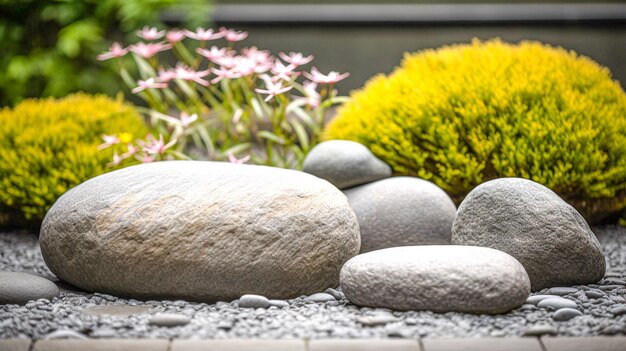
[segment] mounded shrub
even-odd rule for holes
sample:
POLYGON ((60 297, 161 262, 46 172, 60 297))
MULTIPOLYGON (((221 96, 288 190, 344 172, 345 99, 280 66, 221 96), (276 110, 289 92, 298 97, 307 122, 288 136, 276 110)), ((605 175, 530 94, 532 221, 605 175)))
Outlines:
POLYGON ((534 42, 524 42, 514 45, 494 39, 485 42, 475 40, 470 44, 445 47, 406 55, 401 66, 388 76, 380 75, 370 80, 363 89, 354 93, 350 102, 344 105, 325 131, 325 139, 345 139, 364 143, 378 157, 390 164, 396 174, 413 175, 432 181, 447 191, 458 203, 475 186, 490 179, 502 177, 521 177, 534 180, 552 189, 574 206, 590 221, 601 220, 626 208, 626 95, 607 69, 576 53, 534 42))
POLYGON ((113 100, 104 96, 92 96, 84 94, 75 94, 59 100, 52 99, 26 100, 12 109, 7 107, 0 111, 0 225, 11 226, 38 225, 49 208, 59 196, 72 187, 92 177, 112 169, 106 166, 111 157, 110 152, 102 152, 97 150, 98 145, 102 143, 102 135, 122 133, 128 138, 142 138, 147 134, 147 129, 142 119, 132 107, 124 103, 121 99, 113 100))

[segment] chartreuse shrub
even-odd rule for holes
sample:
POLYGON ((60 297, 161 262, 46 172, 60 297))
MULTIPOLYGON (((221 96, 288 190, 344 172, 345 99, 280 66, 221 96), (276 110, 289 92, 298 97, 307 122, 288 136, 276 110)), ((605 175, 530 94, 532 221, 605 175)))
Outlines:
POLYGON ((119 99, 113 100, 104 96, 91 96, 83 94, 75 94, 59 100, 50 99, 34 100, 26 100, 12 109, 8 107, 0 110, 0 225, 9 226, 37 225, 57 198, 70 188, 88 179, 111 169, 106 167, 111 154, 97 151, 98 146, 102 141, 102 134, 117 134, 128 141, 145 137, 147 130, 141 118, 133 108, 119 99))
POLYGON ((397 174, 412 175, 431 180, 459 201, 475 186, 490 179, 501 177, 524 177, 543 184, 554 190, 590 220, 597 221, 626 208, 626 95, 607 69, 576 53, 534 42, 522 42, 516 46, 495 39, 486 42, 474 41, 468 45, 458 45, 406 55, 401 66, 388 76, 379 75, 368 82, 363 89, 354 93, 351 100, 340 109, 336 118, 327 127, 324 138, 354 140, 367 145, 375 155, 389 163, 397 174))

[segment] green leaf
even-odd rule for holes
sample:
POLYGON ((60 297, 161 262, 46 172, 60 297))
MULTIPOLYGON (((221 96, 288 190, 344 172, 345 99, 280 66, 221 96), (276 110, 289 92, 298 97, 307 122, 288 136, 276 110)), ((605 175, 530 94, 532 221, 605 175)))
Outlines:
POLYGON ((199 136, 200 136, 204 143, 204 145, 210 158, 215 155, 215 145, 205 125, 199 125, 198 129, 197 130, 199 136))
POLYGON ((286 144, 285 143, 285 140, 274 134, 268 131, 259 131, 257 135, 262 138, 270 140, 282 145, 286 144))
POLYGON ((140 76, 141 76, 143 80, 156 76, 156 72, 154 70, 146 60, 142 58, 138 55, 134 53, 132 55, 136 63, 139 70, 140 76))
POLYGON ((241 144, 235 145, 222 152, 221 156, 225 158, 227 157, 230 152, 234 155, 235 155, 239 154, 248 150, 251 148, 251 143, 243 143, 241 144))
POLYGON ((309 150, 309 136, 305 129, 304 128, 297 120, 293 119, 292 118, 289 122, 293 127, 298 137, 298 139, 302 149, 306 151, 305 152, 309 150))
POLYGON ((73 58, 77 57, 80 53, 81 49, 81 45, 96 42, 102 40, 102 30, 96 21, 92 19, 86 19, 84 20, 80 20, 64 27, 59 32, 57 44, 57 48, 68 57, 73 58))

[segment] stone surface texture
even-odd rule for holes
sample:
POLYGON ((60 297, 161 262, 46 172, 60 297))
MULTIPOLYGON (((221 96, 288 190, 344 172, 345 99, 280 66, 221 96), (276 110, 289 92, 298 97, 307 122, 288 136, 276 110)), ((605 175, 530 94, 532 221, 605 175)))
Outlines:
POLYGON ((434 184, 422 179, 411 177, 393 177, 346 190, 345 193, 358 219, 361 233, 361 253, 390 247, 435 244, 450 244, 451 230, 456 212, 456 208, 453 202, 445 192, 434 184))
POLYGON ((58 288, 54 283, 47 279, 33 274, 18 272, 0 272, 0 304, 15 304, 22 305, 32 300, 45 299, 50 300, 55 297, 58 297, 60 292, 58 288))
POLYGON ((362 254, 349 260, 341 270, 341 287, 346 296, 352 303, 362 306, 387 308, 397 310, 428 310, 436 312, 461 312, 494 314, 507 312, 524 304, 530 292, 530 284, 529 279, 521 264, 508 254, 493 249, 478 247, 442 245, 389 248, 362 254))
POLYGON ((566 287, 572 285, 594 283, 602 279, 605 273, 605 259, 598 240, 582 216, 555 193, 546 187, 530 180, 515 178, 502 178, 483 183, 470 192, 459 207, 452 231, 452 244, 491 247, 508 253, 520 261, 530 276, 533 292, 548 287, 566 287))
POLYGON ((327 180, 340 189, 344 189, 386 178, 392 175, 391 167, 373 155, 367 147, 357 142, 344 140, 329 140, 321 143, 315 146, 307 155, 303 163, 303 171, 314 175, 320 178, 327 180))
POLYGON ((358 253, 360 240, 357 220, 344 195, 328 182, 302 172, 275 168, 215 162, 185 161, 166 161, 129 167, 102 175, 85 182, 67 192, 54 204, 45 217, 40 234, 41 251, 50 270, 59 278, 85 290, 138 298, 163 298, 205 301, 231 300, 248 293, 258 294, 276 298, 289 298, 321 291, 338 285, 339 271, 343 263, 358 253))

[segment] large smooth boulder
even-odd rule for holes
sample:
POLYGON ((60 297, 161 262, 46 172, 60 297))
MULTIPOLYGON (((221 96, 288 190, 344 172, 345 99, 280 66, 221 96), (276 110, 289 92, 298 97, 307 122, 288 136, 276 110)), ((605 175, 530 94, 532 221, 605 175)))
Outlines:
POLYGON ((352 303, 362 306, 400 310, 428 310, 436 312, 458 312, 494 314, 503 313, 523 305, 530 292, 530 281, 522 265, 510 255, 493 249, 478 247, 446 245, 432 245, 389 248, 362 254, 351 259, 342 267, 340 282, 342 290, 352 303))
POLYGON ((390 166, 385 163, 372 154, 370 150, 365 146, 357 142, 344 140, 329 140, 321 143, 315 146, 307 155, 303 163, 303 171, 329 181, 340 189, 344 189, 355 186, 390 177, 392 173, 390 166))
POLYGON ((51 207, 42 224, 40 242, 43 256, 50 269, 60 278, 85 290, 139 298, 163 298, 202 301, 233 300, 245 294, 256 294, 277 298, 291 298, 325 290, 338 285, 339 271, 344 262, 358 253, 360 240, 357 221, 344 195, 328 182, 302 172, 268 167, 212 162, 188 161, 169 161, 133 166, 105 174, 84 182, 66 193, 51 207))
POLYGON ((537 291, 547 287, 579 285, 598 282, 605 275, 605 259, 598 240, 584 219, 574 208, 545 186, 529 180, 517 178, 502 178, 483 183, 471 191, 459 207, 452 231, 452 243, 457 244, 489 247, 509 253, 523 264, 530 277, 533 291, 537 291))
POLYGON ((451 199, 443 190, 432 183, 422 179, 411 177, 393 177, 346 190, 344 192, 359 221, 361 236, 361 253, 391 247, 417 245, 442 244, 450 244, 452 224, 456 213, 456 207, 451 199))
POLYGON ((55 297, 59 296, 60 292, 57 286, 49 280, 39 276, 31 274, 19 272, 12 272, 2 271, 0 274, 0 305, 7 304, 15 304, 22 305, 32 300, 43 299, 51 300, 55 297))

